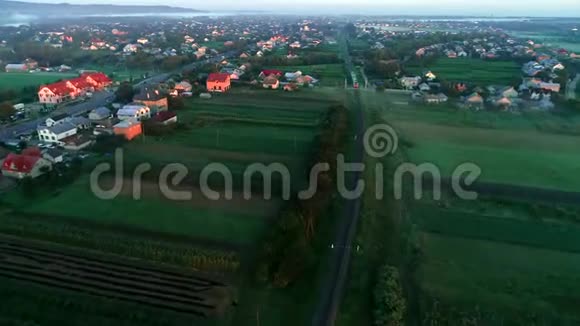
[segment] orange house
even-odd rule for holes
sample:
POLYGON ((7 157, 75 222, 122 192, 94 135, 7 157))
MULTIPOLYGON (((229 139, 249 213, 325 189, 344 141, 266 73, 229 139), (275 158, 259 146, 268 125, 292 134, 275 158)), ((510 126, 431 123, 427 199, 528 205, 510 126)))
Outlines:
POLYGON ((225 73, 212 73, 208 76, 207 83, 207 90, 210 92, 216 92, 223 93, 228 91, 231 87, 231 79, 229 74, 225 73))
POLYGON ((130 120, 124 120, 119 123, 113 126, 114 134, 123 136, 129 141, 133 139, 142 134, 142 126, 140 121, 130 120))

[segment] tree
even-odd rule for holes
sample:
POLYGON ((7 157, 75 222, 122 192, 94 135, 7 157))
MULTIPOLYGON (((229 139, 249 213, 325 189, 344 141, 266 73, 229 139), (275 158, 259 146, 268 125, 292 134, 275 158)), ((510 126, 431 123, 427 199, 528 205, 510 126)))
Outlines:
POLYGON ((9 102, 5 101, 7 102, 4 102, 0 103, 0 119, 6 119, 8 118, 15 113, 15 111, 13 105, 9 102))
POLYGON ((172 96, 168 97, 168 106, 170 110, 180 110, 185 108, 185 102, 183 98, 181 97, 170 97, 172 96))
POLYGON ((132 84, 131 84, 127 82, 123 82, 119 87, 116 92, 116 101, 124 103, 127 103, 132 101, 135 94, 134 88, 133 88, 132 84))
POLYGON ((374 297, 375 308, 374 312, 375 326, 395 326, 404 325, 404 322, 406 310, 406 302, 403 296, 403 292, 400 280, 398 269, 389 265, 384 265, 379 269, 378 281, 375 288, 374 297))

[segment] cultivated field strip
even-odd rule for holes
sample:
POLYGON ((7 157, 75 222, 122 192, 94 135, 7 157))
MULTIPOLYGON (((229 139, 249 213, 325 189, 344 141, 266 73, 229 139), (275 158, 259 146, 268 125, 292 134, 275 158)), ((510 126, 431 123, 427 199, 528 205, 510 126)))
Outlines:
POLYGON ((37 244, 27 244, 19 241, 15 242, 0 238, 0 276, 36 283, 108 298, 122 300, 200 316, 208 316, 221 310, 231 302, 229 290, 225 284, 194 275, 154 267, 133 265, 121 262, 115 262, 95 257, 84 256, 51 248, 43 248, 37 244))

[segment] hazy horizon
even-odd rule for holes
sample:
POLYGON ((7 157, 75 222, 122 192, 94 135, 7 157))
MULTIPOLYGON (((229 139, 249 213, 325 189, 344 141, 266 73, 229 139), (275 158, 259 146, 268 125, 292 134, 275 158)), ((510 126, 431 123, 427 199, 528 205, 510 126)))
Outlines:
POLYGON ((236 11, 240 10, 253 11, 265 11, 286 13, 317 14, 364 14, 387 15, 424 15, 485 16, 495 16, 499 17, 510 16, 565 17, 580 17, 580 1, 574 0, 558 0, 551 2, 549 7, 542 1, 537 0, 521 1, 483 0, 473 0, 466 5, 464 1, 458 0, 440 0, 435 5, 432 1, 422 0, 416 0, 404 2, 389 0, 358 0, 354 6, 352 0, 295 0, 291 2, 273 3, 266 0, 253 0, 242 2, 238 0, 223 0, 218 4, 199 1, 175 0, 164 1, 154 0, 65 0, 22 0, 27 2, 85 4, 141 5, 165 5, 211 11, 236 11))

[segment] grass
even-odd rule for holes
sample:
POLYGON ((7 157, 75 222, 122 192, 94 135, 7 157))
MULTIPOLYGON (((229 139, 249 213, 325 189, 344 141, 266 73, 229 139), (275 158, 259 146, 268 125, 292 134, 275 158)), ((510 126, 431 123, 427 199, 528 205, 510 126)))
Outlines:
POLYGON ((0 325, 25 325, 72 326, 82 324, 87 326, 108 325, 130 326, 143 325, 189 325, 193 322, 197 325, 228 325, 223 319, 204 319, 143 306, 126 302, 91 296, 65 290, 61 290, 0 277, 0 294, 3 303, 0 307, 0 325))
POLYGON ((438 58, 435 63, 425 67, 414 65, 407 66, 407 70, 412 73, 419 75, 425 70, 431 70, 439 79, 447 81, 466 82, 484 86, 494 84, 507 85, 521 76, 521 67, 514 62, 510 61, 488 61, 479 59, 467 58, 458 58, 454 59, 446 58, 438 58))
POLYGON ((554 189, 574 191, 580 191, 580 177, 575 177, 580 173, 580 169, 575 162, 580 159, 580 155, 574 148, 575 137, 563 135, 548 135, 533 131, 503 131, 469 128, 440 126, 436 127, 421 123, 395 123, 401 132, 403 139, 411 142, 411 146, 406 150, 411 161, 417 163, 431 162, 438 166, 444 176, 450 176, 456 168, 465 162, 473 162, 482 169, 481 181, 554 189))
POLYGON ((36 213, 84 219, 106 225, 116 225, 199 239, 228 243, 234 245, 246 245, 251 243, 260 236, 265 227, 264 219, 256 216, 228 212, 215 207, 192 207, 186 203, 181 204, 173 202, 150 198, 135 200, 127 196, 122 195, 112 200, 102 200, 96 197, 91 191, 88 178, 84 178, 69 186, 60 193, 49 198, 36 200, 20 208, 21 212, 32 214, 36 213))
POLYGON ((369 106, 378 108, 387 122, 396 129, 400 140, 401 150, 405 151, 410 161, 416 163, 431 162, 438 166, 444 176, 450 176, 457 166, 465 162, 473 162, 482 168, 481 181, 572 191, 580 191, 580 169, 575 162, 580 158, 575 144, 580 124, 580 117, 576 114, 558 115, 551 113, 528 113, 516 114, 501 112, 473 112, 457 109, 451 105, 431 106, 410 102, 407 95, 387 94, 364 92, 363 95, 369 106))
POLYGON ((5 89, 10 89, 18 91, 25 87, 35 87, 65 79, 71 78, 78 77, 78 73, 65 73, 51 72, 27 73, 0 72, 0 88, 5 89))
POLYGON ((427 294, 438 299, 441 306, 453 306, 457 312, 474 316, 477 321, 484 324, 529 324, 534 321, 544 325, 554 323, 577 324, 579 315, 571 303, 578 300, 578 289, 577 276, 580 271, 579 255, 481 240, 468 239, 424 232, 421 236, 424 250, 424 262, 418 275, 422 289, 427 294))
POLYGON ((566 40, 566 35, 562 35, 546 33, 536 32, 527 32, 513 31, 508 34, 518 37, 523 38, 530 39, 538 43, 541 43, 548 46, 563 48, 569 51, 580 52, 580 44, 573 42, 570 40, 566 40))

